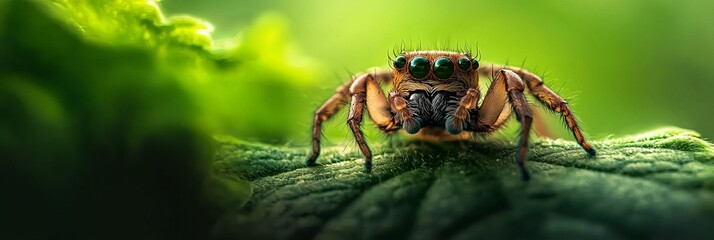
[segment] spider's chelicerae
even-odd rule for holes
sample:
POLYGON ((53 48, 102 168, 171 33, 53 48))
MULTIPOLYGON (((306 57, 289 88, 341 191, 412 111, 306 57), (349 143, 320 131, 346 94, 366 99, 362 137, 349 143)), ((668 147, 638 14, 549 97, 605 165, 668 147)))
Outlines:
POLYGON ((524 92, 526 88, 539 101, 562 116, 580 146, 590 155, 595 155, 595 151, 586 140, 566 102, 544 84, 540 77, 520 68, 505 66, 484 65, 480 67, 478 61, 466 53, 443 51, 413 51, 400 53, 392 63, 394 69, 385 69, 356 75, 353 79, 338 87, 336 93, 317 110, 314 116, 312 139, 313 146, 312 153, 307 160, 308 165, 314 165, 320 151, 321 124, 332 116, 349 101, 350 105, 347 122, 361 151, 365 158, 365 167, 369 170, 372 166, 372 155, 360 128, 365 108, 373 122, 384 132, 393 133, 402 128, 408 133, 424 139, 468 139, 472 133, 488 133, 498 130, 514 111, 521 128, 515 159, 523 178, 527 180, 529 175, 524 166, 527 152, 529 136, 534 116, 525 97, 524 92), (492 82, 481 103, 481 94, 479 86, 479 75, 491 77, 492 82), (386 97, 382 91, 381 84, 391 83, 392 89, 386 97))

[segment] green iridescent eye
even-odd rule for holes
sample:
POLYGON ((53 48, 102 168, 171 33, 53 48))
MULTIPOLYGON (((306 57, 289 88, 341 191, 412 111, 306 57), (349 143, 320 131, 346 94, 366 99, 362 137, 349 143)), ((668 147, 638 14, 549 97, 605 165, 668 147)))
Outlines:
POLYGON ((394 61, 394 66, 396 69, 400 69, 404 67, 406 65, 407 61, 405 57, 401 56, 398 56, 394 61))
POLYGON ((426 58, 422 57, 417 57, 413 59, 412 59, 409 66, 409 71, 413 78, 424 78, 429 72, 429 62, 426 58))
POLYGON ((469 71, 468 70, 471 65, 471 63, 467 57, 463 57, 465 58, 461 58, 458 62, 458 66, 461 70, 465 71, 469 71))
POLYGON ((454 71, 454 66, 450 59, 446 58, 438 58, 434 63, 434 75, 439 78, 442 79, 446 79, 452 76, 452 75, 454 71))
POLYGON ((473 59, 472 67, 474 71, 475 70, 478 69, 479 65, 478 61, 475 59, 473 59))

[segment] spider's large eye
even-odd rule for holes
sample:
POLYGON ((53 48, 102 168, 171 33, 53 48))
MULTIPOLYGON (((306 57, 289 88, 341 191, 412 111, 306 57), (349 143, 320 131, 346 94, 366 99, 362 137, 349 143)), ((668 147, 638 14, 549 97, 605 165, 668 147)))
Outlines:
POLYGON ((401 56, 400 56, 395 59, 393 64, 396 69, 400 69, 404 67, 406 65, 407 61, 405 57, 401 56))
POLYGON ((468 71, 468 70, 471 65, 471 63, 467 57, 462 57, 464 58, 459 59, 458 63, 458 67, 462 70, 464 71, 468 71))
POLYGON ((413 78, 423 78, 428 74, 429 70, 429 62, 426 58, 422 57, 417 57, 413 59, 412 59, 409 66, 409 71, 413 78))
POLYGON ((474 71, 475 70, 478 69, 479 65, 478 61, 475 59, 473 59, 472 67, 474 71))
POLYGON ((434 75, 439 78, 442 79, 446 79, 452 76, 452 75, 454 71, 454 66, 450 59, 441 57, 434 62, 434 75))

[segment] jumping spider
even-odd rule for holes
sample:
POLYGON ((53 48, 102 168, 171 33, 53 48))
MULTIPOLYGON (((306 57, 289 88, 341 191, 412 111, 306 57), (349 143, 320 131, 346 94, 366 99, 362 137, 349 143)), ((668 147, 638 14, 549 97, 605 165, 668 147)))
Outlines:
POLYGON ((540 77, 520 68, 505 66, 480 66, 478 61, 466 53, 443 51, 412 51, 400 53, 392 62, 393 69, 385 69, 356 75, 353 79, 338 87, 336 93, 317 110, 314 116, 312 139, 313 146, 312 153, 307 160, 307 165, 314 165, 320 151, 321 123, 332 116, 349 101, 351 103, 347 122, 361 151, 365 158, 365 168, 370 171, 372 164, 372 154, 364 138, 360 126, 365 107, 373 122, 384 132, 391 133, 401 129, 422 139, 468 139, 472 133, 488 133, 497 131, 514 111, 521 127, 517 151, 515 159, 524 180, 530 179, 524 165, 533 116, 524 94, 526 87, 535 98, 562 116, 580 146, 590 155, 597 153, 584 138, 566 102, 544 84, 540 77), (491 76, 492 82, 480 106, 479 75, 491 76), (381 84, 390 82, 393 88, 386 97, 381 88, 381 84))

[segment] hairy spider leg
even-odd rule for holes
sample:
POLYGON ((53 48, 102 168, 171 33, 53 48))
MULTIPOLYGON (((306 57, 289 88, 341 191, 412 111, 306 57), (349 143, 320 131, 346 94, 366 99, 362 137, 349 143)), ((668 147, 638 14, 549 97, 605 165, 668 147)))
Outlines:
POLYGON ((306 163, 309 165, 315 165, 320 153, 321 125, 325 121, 329 119, 341 109, 346 103, 351 102, 349 116, 347 121, 359 147, 365 156, 365 166, 371 167, 371 152, 365 141, 359 125, 361 123, 363 110, 366 104, 371 118, 381 129, 388 133, 396 131, 399 127, 393 121, 394 117, 386 98, 380 87, 380 83, 388 82, 392 77, 391 71, 385 70, 378 70, 373 72, 361 74, 337 88, 336 93, 321 106, 315 113, 313 121, 312 142, 313 147, 311 155, 307 158, 306 163))
POLYGON ((524 180, 528 180, 530 177, 525 167, 525 160, 527 156, 528 148, 528 141, 532 124, 533 118, 529 105, 524 94, 525 84, 518 75, 509 70, 499 70, 493 78, 492 84, 485 96, 484 103, 478 108, 479 118, 475 124, 473 130, 479 132, 489 132, 495 130, 494 126, 498 126, 503 122, 502 118, 510 116, 510 111, 504 114, 504 110, 508 108, 506 103, 510 103, 512 109, 521 125, 520 138, 519 136, 518 148, 515 160, 520 171, 521 175, 524 180))
POLYGON ((364 74, 357 78, 350 88, 350 93, 352 98, 347 123, 351 130, 360 150, 363 154, 365 158, 365 168, 368 172, 372 167, 372 154, 370 149, 365 140, 363 132, 361 130, 361 124, 363 117, 363 110, 367 108, 370 117, 375 124, 382 130, 395 128, 393 111, 378 83, 372 74, 364 74))
POLYGON ((547 106, 553 111, 559 113, 563 118, 578 143, 589 155, 593 156, 597 153, 585 139, 583 134, 575 118, 567 104, 568 103, 546 86, 544 84, 540 77, 523 69, 509 66, 501 66, 499 67, 491 65, 489 66, 484 66, 478 69, 480 73, 485 75, 505 69, 515 72, 519 77, 523 79, 528 87, 532 95, 536 97, 541 102, 547 106))
POLYGON ((554 138, 554 136, 547 124, 545 117, 545 112, 533 103, 529 102, 533 117, 533 126, 534 132, 538 137, 549 138, 554 138))

